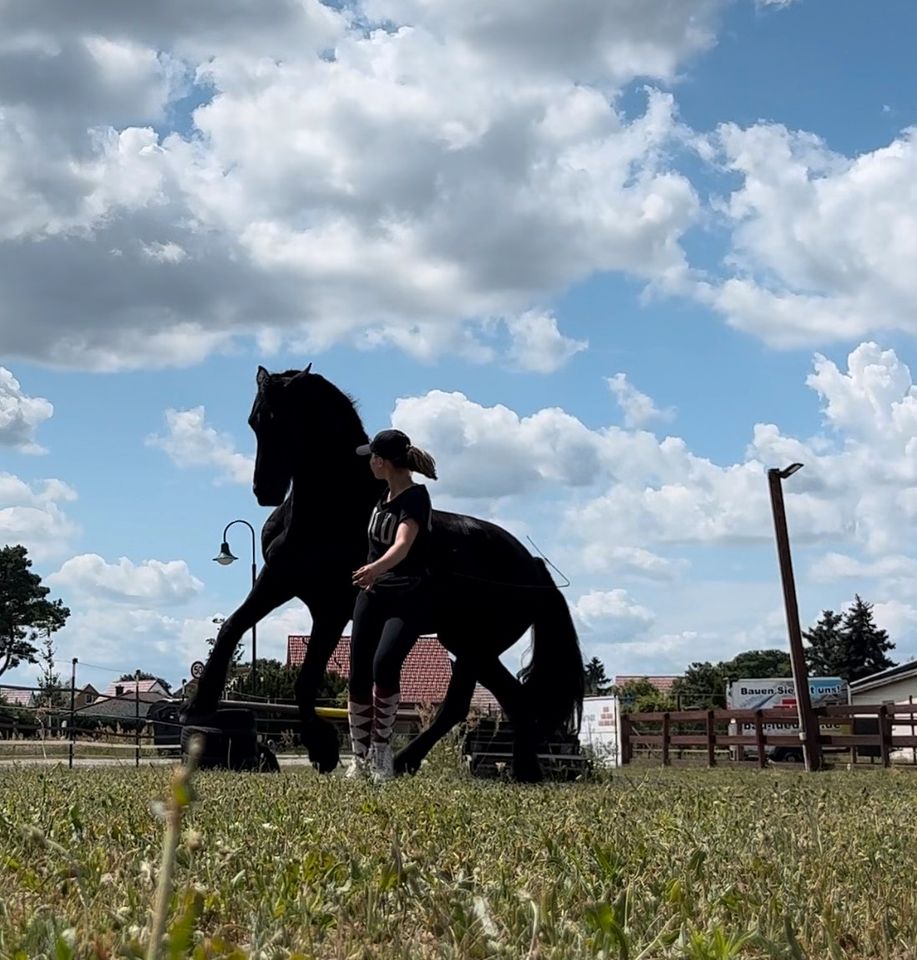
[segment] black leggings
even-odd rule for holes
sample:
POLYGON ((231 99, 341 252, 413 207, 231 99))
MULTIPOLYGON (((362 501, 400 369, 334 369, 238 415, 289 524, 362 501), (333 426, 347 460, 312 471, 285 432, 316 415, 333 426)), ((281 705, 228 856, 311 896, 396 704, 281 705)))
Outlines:
POLYGON ((351 641, 349 692, 352 700, 365 703, 370 702, 374 684, 387 694, 400 690, 400 676, 403 663, 421 632, 426 606, 426 589, 422 586, 407 592, 392 596, 361 590, 355 603, 351 641))

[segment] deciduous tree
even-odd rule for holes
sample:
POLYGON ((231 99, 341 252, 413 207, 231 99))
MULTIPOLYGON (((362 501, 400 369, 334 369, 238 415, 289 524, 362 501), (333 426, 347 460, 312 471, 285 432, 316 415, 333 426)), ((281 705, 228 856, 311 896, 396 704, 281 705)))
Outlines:
POLYGON ((37 663, 38 639, 49 636, 64 626, 70 613, 60 599, 48 600, 50 590, 41 584, 41 577, 31 572, 32 563, 24 546, 16 545, 0 548, 0 675, 22 663, 37 663))

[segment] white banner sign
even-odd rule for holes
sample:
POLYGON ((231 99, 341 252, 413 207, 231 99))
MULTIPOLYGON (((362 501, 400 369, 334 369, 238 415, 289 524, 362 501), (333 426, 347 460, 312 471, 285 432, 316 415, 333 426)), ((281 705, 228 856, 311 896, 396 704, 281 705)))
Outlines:
POLYGON ((617 698, 612 696, 584 698, 580 741, 583 746, 591 749, 597 760, 611 766, 620 766, 618 734, 618 707, 617 698))
MULTIPOLYGON (((727 705, 729 709, 753 710, 778 708, 796 710, 797 704, 793 678, 773 679, 741 679, 727 685, 727 705)), ((839 677, 816 677, 809 680, 810 699, 813 707, 848 703, 847 684, 839 677)), ((764 731, 770 733, 787 733, 798 732, 800 726, 795 722, 764 724, 764 731)), ((745 725, 743 732, 754 731, 754 724, 745 725)))

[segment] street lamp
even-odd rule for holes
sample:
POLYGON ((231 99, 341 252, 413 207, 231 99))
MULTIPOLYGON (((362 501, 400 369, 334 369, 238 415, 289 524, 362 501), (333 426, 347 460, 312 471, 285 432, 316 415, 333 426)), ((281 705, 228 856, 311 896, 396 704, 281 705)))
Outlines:
POLYGON ((768 470, 768 477, 778 555, 783 587, 793 677, 806 770, 810 772, 821 768, 822 760, 818 721, 814 713, 811 702, 808 673, 805 661, 783 496, 782 481, 796 473, 804 464, 793 463, 783 470, 772 468, 768 470))
MULTIPOLYGON (((257 575, 256 564, 256 539, 254 527, 246 520, 238 519, 230 522, 224 529, 219 554, 212 559, 219 564, 226 567, 238 559, 230 550, 227 538, 229 529, 235 524, 241 523, 249 529, 251 536, 252 557, 251 568, 251 580, 253 590, 255 585, 257 575)), ((256 623, 252 624, 252 691, 257 692, 257 646, 256 623)))

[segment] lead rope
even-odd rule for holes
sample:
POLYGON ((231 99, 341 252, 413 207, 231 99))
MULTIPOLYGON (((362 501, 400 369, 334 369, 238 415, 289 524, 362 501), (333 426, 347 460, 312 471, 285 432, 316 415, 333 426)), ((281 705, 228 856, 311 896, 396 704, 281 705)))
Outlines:
POLYGON ((526 537, 546 564, 556 571, 565 582, 561 584, 552 583, 548 585, 542 584, 522 584, 455 572, 451 572, 445 575, 499 586, 513 587, 518 589, 539 590, 564 589, 571 585, 570 579, 552 563, 534 542, 528 534, 526 537))

